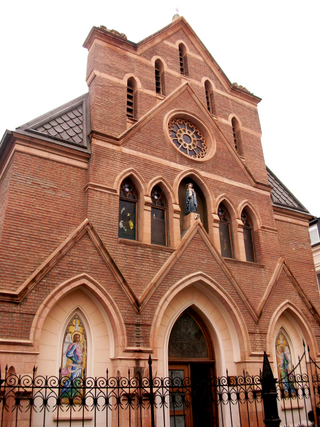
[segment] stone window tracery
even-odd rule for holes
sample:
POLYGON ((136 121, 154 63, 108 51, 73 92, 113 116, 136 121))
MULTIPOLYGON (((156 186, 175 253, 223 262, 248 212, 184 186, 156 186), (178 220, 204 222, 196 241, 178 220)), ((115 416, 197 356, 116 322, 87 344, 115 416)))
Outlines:
POLYGON ((205 157, 207 153, 207 144, 204 136, 197 126, 185 119, 172 119, 169 123, 168 127, 170 136, 171 139, 176 148, 184 154, 197 159, 201 159, 205 157))

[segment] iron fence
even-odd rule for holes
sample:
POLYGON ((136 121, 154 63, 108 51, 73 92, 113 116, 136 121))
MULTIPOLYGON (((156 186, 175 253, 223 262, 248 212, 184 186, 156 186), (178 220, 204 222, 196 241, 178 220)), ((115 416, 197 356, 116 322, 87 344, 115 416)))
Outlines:
MULTIPOLYGON (((131 376, 130 370, 127 377, 111 377, 107 371, 105 377, 94 378, 90 377, 76 378, 71 381, 69 377, 36 375, 36 371, 31 375, 18 375, 5 370, 5 377, 0 380, 0 427, 34 427, 65 426, 76 427, 80 426, 109 427, 263 427, 270 416, 270 409, 265 404, 267 390, 263 389, 263 375, 252 376, 244 373, 240 376, 232 376, 210 377, 205 379, 172 377, 161 378, 152 376, 152 362, 150 357, 149 362, 149 373, 148 377, 131 376)), ((286 376, 275 382, 275 394, 279 416, 279 424, 284 427, 291 427, 320 425, 320 403, 320 367, 310 357, 307 364, 305 353, 295 368, 286 376)), ((273 417, 274 426, 278 417, 273 417)))

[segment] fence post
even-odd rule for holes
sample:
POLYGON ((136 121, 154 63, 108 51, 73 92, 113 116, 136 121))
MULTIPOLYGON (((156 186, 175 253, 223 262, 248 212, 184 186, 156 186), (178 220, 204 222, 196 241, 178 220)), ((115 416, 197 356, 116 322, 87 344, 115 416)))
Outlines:
POLYGON ((154 410, 154 397, 153 386, 152 367, 152 362, 151 355, 149 355, 148 363, 149 367, 149 377, 150 395, 151 414, 151 427, 155 427, 154 410))
POLYGON ((280 421, 278 413, 277 397, 276 382, 274 378, 266 352, 264 352, 263 370, 262 375, 261 381, 262 385, 262 396, 263 400, 265 417, 264 422, 267 427, 279 427, 280 421))

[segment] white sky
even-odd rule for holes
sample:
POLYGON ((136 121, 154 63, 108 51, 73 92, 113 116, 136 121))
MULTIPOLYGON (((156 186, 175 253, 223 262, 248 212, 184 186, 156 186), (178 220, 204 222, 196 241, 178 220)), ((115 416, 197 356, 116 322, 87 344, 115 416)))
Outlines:
POLYGON ((81 46, 92 27, 102 25, 126 34, 129 41, 138 42, 169 24, 177 9, 188 22, 231 81, 244 86, 262 99, 258 107, 263 134, 262 141, 266 164, 314 216, 320 216, 319 176, 320 146, 320 85, 318 81, 320 74, 319 44, 320 40, 320 0, 314 0, 211 0, 113 1, 89 0, 58 0, 51 2, 36 0, 7 0, 0 3, 0 15, 1 63, 0 68, 1 94, 0 117, 0 139, 7 128, 11 130, 87 92, 85 77, 87 51, 81 46))

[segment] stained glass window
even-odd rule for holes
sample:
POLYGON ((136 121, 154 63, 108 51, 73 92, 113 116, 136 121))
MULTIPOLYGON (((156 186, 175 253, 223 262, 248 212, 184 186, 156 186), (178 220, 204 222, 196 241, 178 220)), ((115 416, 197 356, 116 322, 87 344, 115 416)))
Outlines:
POLYGON ((291 352, 289 344, 285 333, 281 330, 278 335, 276 342, 276 354, 278 373, 279 383, 283 393, 284 397, 296 395, 296 391, 294 386, 293 379, 291 372, 293 368, 291 352))
POLYGON ((120 238, 124 238, 134 240, 136 239, 136 207, 138 199, 136 190, 133 184, 130 179, 125 179, 122 183, 120 190, 119 213, 119 226, 118 235, 120 238))
POLYGON ((250 217, 249 217, 245 211, 243 211, 241 215, 241 219, 244 227, 243 226, 244 247, 245 245, 246 260, 250 262, 255 262, 255 252, 254 243, 253 232, 253 228, 250 217))
POLYGON ((169 126, 168 126, 170 137, 176 148, 184 154, 189 156, 193 158, 204 158, 207 153, 207 144, 203 135, 199 129, 192 123, 184 119, 173 119, 169 122, 169 126))
POLYGON ((69 398, 73 398, 73 403, 80 404, 84 391, 84 381, 86 369, 87 357, 87 341, 85 328, 80 317, 76 313, 67 325, 64 335, 63 344, 61 366, 61 376, 62 384, 61 393, 62 403, 69 403, 69 398))
POLYGON ((166 214, 167 202, 164 194, 162 190, 159 186, 155 186, 151 194, 152 203, 151 214, 151 243, 154 244, 161 245, 165 246, 167 244, 166 227, 166 214))
POLYGON ((223 257, 232 258, 233 256, 233 252, 231 236, 231 221, 229 213, 222 203, 219 207, 218 210, 218 214, 220 222, 219 225, 220 242, 221 248, 221 254, 223 257))
POLYGON ((184 313, 176 322, 171 331, 169 343, 169 357, 194 358, 209 358, 207 343, 203 333, 200 327, 193 317, 188 313, 184 313))

